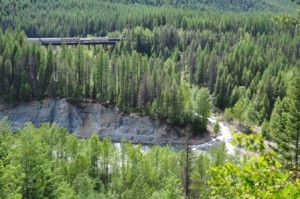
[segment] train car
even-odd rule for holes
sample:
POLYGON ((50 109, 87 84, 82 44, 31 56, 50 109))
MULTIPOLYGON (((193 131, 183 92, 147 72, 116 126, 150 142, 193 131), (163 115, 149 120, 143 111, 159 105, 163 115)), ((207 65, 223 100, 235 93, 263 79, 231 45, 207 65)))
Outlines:
POLYGON ((60 38, 40 38, 40 42, 43 44, 48 45, 48 44, 55 45, 60 45, 62 41, 62 39, 60 38))
POLYGON ((126 39, 118 38, 113 38, 101 37, 87 38, 69 37, 66 37, 62 38, 27 38, 28 42, 40 42, 41 44, 46 46, 51 45, 64 45, 62 44, 69 45, 76 45, 80 44, 85 45, 113 45, 120 41, 124 40, 126 39))
POLYGON ((63 37, 65 38, 61 38, 63 43, 67 43, 65 44, 72 43, 70 44, 74 43, 78 43, 79 39, 80 38, 72 37, 63 37))
POLYGON ((82 44, 87 43, 91 43, 92 41, 92 39, 90 38, 80 38, 79 41, 79 43, 84 43, 82 44))
POLYGON ((95 42, 107 42, 108 40, 108 38, 106 37, 94 37, 93 40, 95 42))

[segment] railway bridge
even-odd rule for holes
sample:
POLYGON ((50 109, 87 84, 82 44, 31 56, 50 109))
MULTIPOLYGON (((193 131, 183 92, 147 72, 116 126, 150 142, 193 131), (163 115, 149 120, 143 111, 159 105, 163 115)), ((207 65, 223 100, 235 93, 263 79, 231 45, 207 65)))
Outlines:
POLYGON ((114 45, 118 42, 119 42, 126 39, 122 38, 110 38, 104 37, 84 38, 68 37, 65 37, 61 38, 27 38, 28 42, 40 43, 41 44, 45 46, 51 45, 53 46, 57 46, 65 44, 66 45, 114 45))

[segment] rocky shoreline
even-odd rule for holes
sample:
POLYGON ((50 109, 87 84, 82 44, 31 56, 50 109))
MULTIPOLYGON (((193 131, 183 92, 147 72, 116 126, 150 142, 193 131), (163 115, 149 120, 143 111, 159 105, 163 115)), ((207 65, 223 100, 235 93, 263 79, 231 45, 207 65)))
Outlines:
MULTIPOLYGON (((14 131, 16 131, 24 126, 25 122, 31 122, 37 127, 41 126, 44 122, 56 123, 57 126, 63 127, 68 129, 68 131, 73 133, 79 137, 89 137, 94 131, 98 134, 100 138, 110 137, 112 141, 118 142, 124 139, 133 143, 152 144, 182 144, 186 143, 186 137, 182 136, 178 136, 185 130, 161 123, 157 120, 151 118, 147 116, 138 116, 133 114, 127 115, 112 107, 106 107, 98 103, 86 102, 78 102, 74 103, 70 102, 65 99, 46 99, 39 101, 35 100, 27 103, 20 103, 12 107, 4 104, 0 105, 0 120, 6 116, 8 117, 14 131)), ((189 144, 201 144, 211 140, 211 135, 207 132, 200 136, 189 138, 189 144)))

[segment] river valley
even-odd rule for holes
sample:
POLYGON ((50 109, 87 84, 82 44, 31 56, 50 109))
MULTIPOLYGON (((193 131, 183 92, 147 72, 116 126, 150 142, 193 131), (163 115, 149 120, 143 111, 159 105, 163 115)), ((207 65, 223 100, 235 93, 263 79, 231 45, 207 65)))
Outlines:
MULTIPOLYGON (((172 127, 166 124, 162 124, 158 121, 145 116, 129 115, 123 114, 116 108, 106 107, 96 103, 86 102, 76 103, 71 103, 64 99, 47 99, 40 101, 35 101, 19 104, 13 107, 2 105, 0 112, 0 119, 7 116, 15 132, 24 126, 26 122, 31 122, 38 127, 46 122, 54 123, 58 126, 66 128, 71 132, 80 137, 89 137, 94 131, 102 138, 109 136, 114 142, 119 142, 123 139, 129 140, 133 143, 139 143, 149 145, 157 144, 162 145, 180 145, 185 143, 186 138, 183 136, 177 136, 184 130, 172 127)), ((209 133, 204 133, 201 137, 191 138, 190 143, 193 150, 201 151, 205 151, 211 147, 217 145, 221 142, 225 142, 228 153, 233 153, 234 148, 230 143, 232 136, 229 129, 224 123, 220 122, 220 132, 218 136, 212 139, 209 133)), ((214 124, 216 120, 215 116, 210 116, 209 121, 210 125, 214 124)))

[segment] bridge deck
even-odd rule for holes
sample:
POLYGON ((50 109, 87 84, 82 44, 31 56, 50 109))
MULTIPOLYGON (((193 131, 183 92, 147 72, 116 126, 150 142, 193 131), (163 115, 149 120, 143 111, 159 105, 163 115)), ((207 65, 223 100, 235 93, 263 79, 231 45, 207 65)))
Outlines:
POLYGON ((29 43, 30 42, 39 43, 46 46, 48 45, 57 46, 65 44, 66 45, 114 45, 118 42, 119 42, 126 39, 118 38, 111 38, 101 37, 98 37, 94 38, 29 38, 27 39, 29 43))

